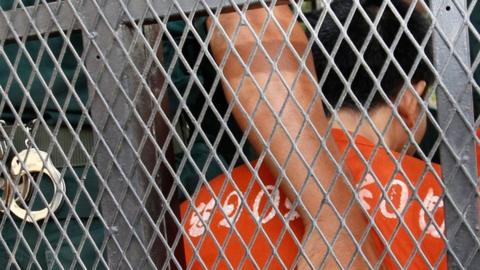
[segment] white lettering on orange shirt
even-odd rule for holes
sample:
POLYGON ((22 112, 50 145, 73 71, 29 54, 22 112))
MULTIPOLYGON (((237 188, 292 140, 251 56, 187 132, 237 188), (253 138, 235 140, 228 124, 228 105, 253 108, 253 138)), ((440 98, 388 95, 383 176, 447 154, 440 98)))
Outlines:
POLYGON ((359 194, 360 202, 363 208, 367 210, 367 211, 371 209, 371 207, 369 203, 368 203, 366 199, 372 199, 373 197, 373 193, 365 187, 375 183, 375 181, 372 175, 371 174, 367 174, 365 178, 360 187, 359 194))
MULTIPOLYGON (((256 220, 260 221, 262 224, 266 224, 269 221, 274 218, 276 213, 275 208, 279 207, 280 198, 280 194, 278 189, 272 194, 273 198, 273 205, 267 215, 263 218, 260 217, 259 206, 260 208, 260 203, 265 194, 266 193, 262 190, 260 191, 255 198, 253 206, 253 214, 256 220)), ((274 186, 270 185, 266 186, 267 191, 271 191, 274 190, 274 186)))
MULTIPOLYGON (((444 205, 439 196, 435 195, 433 189, 429 189, 428 193, 422 202, 425 208, 421 208, 418 214, 419 220, 418 224, 421 231, 426 230, 426 234, 433 237, 438 238, 442 237, 445 229, 445 225, 444 220, 437 228, 432 224, 427 225, 426 210, 433 215, 434 210, 442 208, 444 205)), ((253 217, 260 223, 265 224, 272 220, 276 215, 279 208, 281 196, 278 189, 271 185, 267 185, 266 190, 270 192, 273 191, 270 195, 272 199, 272 204, 266 213, 262 218, 261 213, 260 205, 266 194, 263 190, 259 191, 256 195, 252 205, 247 206, 253 211, 253 217)), ((224 214, 224 218, 220 220, 218 225, 227 228, 231 228, 230 224, 234 224, 242 215, 250 213, 241 212, 242 208, 242 194, 236 191, 232 191, 225 199, 221 209, 224 214)), ((211 217, 215 202, 213 198, 206 203, 202 201, 196 208, 196 212, 192 213, 189 222, 190 227, 187 233, 192 237, 199 237, 205 233, 205 224, 211 217)), ((387 193, 392 203, 398 202, 394 207, 400 215, 406 207, 410 194, 407 184, 400 180, 394 179, 387 193)), ((369 201, 374 199, 372 188, 376 187, 374 178, 371 174, 367 174, 361 183, 359 191, 360 204, 367 210, 373 209, 369 201)), ((286 213, 281 213, 288 223, 300 217, 297 211, 293 209, 292 204, 286 197, 283 204, 287 210, 286 213)), ((398 217, 392 209, 388 210, 387 202, 384 198, 380 203, 380 212, 385 218, 392 219, 398 219, 398 217)))
POLYGON ((208 221, 212 214, 212 210, 215 204, 213 197, 207 204, 203 203, 203 202, 199 204, 201 205, 196 206, 196 212, 192 213, 192 216, 189 223, 190 225, 189 231, 189 235, 193 237, 197 237, 203 235, 205 232, 205 228, 204 223, 208 221), (199 214, 196 213, 198 212, 199 214))
MULTIPOLYGON (((440 238, 444 234, 445 228, 445 222, 443 221, 439 228, 440 231, 437 230, 433 224, 428 225, 427 229, 427 222, 425 216, 425 210, 422 208, 419 215, 419 226, 422 231, 426 229, 426 233, 431 236, 436 238, 440 238)), ((443 208, 444 204, 440 199, 440 197, 433 194, 433 189, 430 188, 424 200, 423 201, 423 205, 432 216, 434 215, 433 210, 443 208)))
MULTIPOLYGON (((389 198, 392 205, 397 200, 399 200, 399 204, 397 208, 393 205, 400 215, 405 208, 409 197, 409 192, 408 187, 402 180, 394 179, 390 187, 387 192, 387 195, 389 198), (398 194, 396 187, 400 187, 400 197, 398 194)), ((384 198, 380 203, 380 210, 383 215, 387 218, 392 219, 396 219, 397 215, 393 212, 387 210, 387 202, 384 198)))
POLYGON ((224 202, 222 209, 226 218, 223 218, 219 223, 220 226, 223 226, 227 228, 231 228, 230 224, 234 224, 237 219, 238 219, 239 215, 238 211, 241 211, 241 199, 237 191, 232 191, 227 197, 224 202), (231 201, 232 198, 236 198, 236 203, 231 201))

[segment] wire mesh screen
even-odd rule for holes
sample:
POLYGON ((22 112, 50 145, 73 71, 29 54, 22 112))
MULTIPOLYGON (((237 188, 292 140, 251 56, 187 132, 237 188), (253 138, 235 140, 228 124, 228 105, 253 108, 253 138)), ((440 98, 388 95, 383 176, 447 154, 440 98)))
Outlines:
POLYGON ((1 166, 0 189, 0 268, 11 269, 366 269, 477 269, 480 265, 478 162, 480 90, 480 3, 462 0, 336 0, 332 1, 256 0, 0 0, 0 148, 1 166))

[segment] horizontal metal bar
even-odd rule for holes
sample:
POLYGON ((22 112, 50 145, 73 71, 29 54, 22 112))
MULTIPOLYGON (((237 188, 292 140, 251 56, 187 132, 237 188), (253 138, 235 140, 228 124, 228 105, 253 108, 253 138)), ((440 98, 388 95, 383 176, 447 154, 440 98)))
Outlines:
MULTIPOLYGON (((60 1, 23 8, 18 8, 0 13, 0 40, 7 40, 14 39, 16 35, 21 38, 24 36, 34 36, 39 34, 52 33, 60 31, 66 31, 70 29, 76 30, 80 30, 80 25, 76 19, 76 14, 85 14, 85 10, 82 10, 82 5, 79 5, 80 0, 69 0, 70 4, 64 1, 60 1), (36 26, 32 27, 32 22, 36 26), (30 21, 28 15, 32 18, 30 21)), ((231 1, 221 0, 204 0, 200 1, 188 0, 150 0, 151 8, 148 5, 147 1, 129 1, 127 8, 128 12, 133 20, 137 21, 142 19, 146 21, 153 21, 155 17, 152 12, 152 8, 158 17, 163 17, 169 15, 174 16, 179 15, 180 10, 188 14, 195 10, 199 14, 203 14, 207 7, 213 10, 215 10, 221 7, 227 11, 232 9, 231 1)), ((262 2, 271 2, 273 1, 251 0, 236 0, 235 3, 240 7, 247 3, 253 7, 258 5, 262 2)), ((120 4, 116 1, 108 1, 103 10, 109 10, 110 6, 117 6, 120 4)), ((278 0, 277 3, 288 3, 288 0, 278 0)), ((131 23, 128 19, 124 17, 123 23, 131 23)))
MULTIPOLYGON (((62 1, 45 4, 23 8, 18 8, 8 11, 1 12, 0 17, 0 39, 4 39, 8 40, 13 39, 17 36, 21 38, 26 35, 31 36, 38 34, 33 26, 32 28, 32 21, 40 33, 42 34, 61 31, 59 30, 65 31, 73 27, 73 29, 79 29, 79 25, 75 22, 74 10, 72 10, 71 6, 62 1), (61 29, 57 28, 56 24, 58 24, 61 29), (55 15, 53 16, 49 13, 51 12, 55 15), (29 20, 28 16, 33 20, 29 20)), ((72 0, 72 7, 76 1, 78 0, 72 0)))

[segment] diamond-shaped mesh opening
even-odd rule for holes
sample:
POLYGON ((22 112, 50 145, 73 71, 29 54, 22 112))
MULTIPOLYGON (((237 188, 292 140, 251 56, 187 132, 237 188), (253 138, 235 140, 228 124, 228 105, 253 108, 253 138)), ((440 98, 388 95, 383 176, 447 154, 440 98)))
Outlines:
POLYGON ((1 227, 0 248, 6 256, 0 262, 4 268, 35 269, 51 268, 292 269, 296 267, 445 268, 447 264, 469 267, 479 262, 476 202, 478 195, 476 160, 479 96, 478 80, 480 23, 477 1, 368 1, 264 0, 160 1, 90 1, 9 0, 0 2, 0 88, 1 136, 1 227))

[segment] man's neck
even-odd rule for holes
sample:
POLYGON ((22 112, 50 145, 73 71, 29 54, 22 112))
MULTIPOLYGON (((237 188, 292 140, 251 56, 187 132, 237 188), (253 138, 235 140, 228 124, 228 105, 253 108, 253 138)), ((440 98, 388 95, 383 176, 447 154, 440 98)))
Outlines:
POLYGON ((379 143, 380 139, 383 138, 381 145, 385 146, 393 150, 399 150, 403 146, 400 136, 402 135, 391 131, 396 130, 391 127, 399 123, 393 118, 390 122, 390 117, 392 114, 391 110, 387 107, 382 107, 370 112, 368 116, 370 120, 361 112, 350 109, 342 109, 338 111, 336 120, 333 125, 334 128, 346 129, 350 132, 353 132, 364 137, 375 144, 379 143), (379 133, 381 137, 377 135, 379 133))

